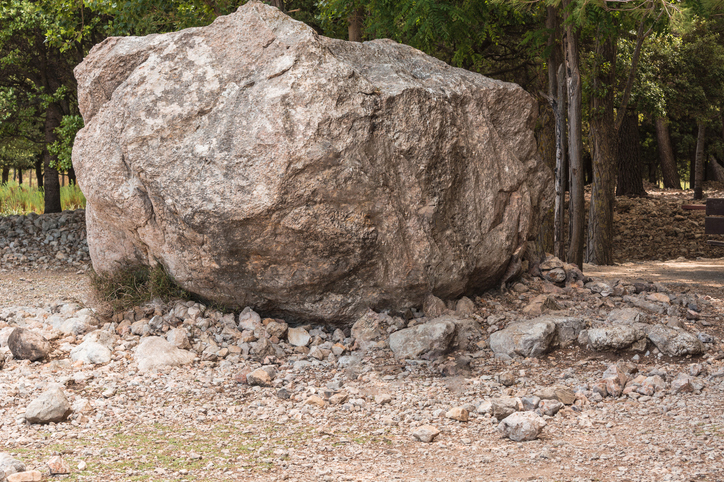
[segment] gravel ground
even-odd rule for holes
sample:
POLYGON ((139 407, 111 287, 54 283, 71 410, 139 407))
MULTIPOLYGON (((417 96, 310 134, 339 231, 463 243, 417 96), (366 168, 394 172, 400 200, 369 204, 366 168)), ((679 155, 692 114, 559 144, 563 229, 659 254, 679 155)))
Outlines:
MULTIPOLYGON (((93 301, 85 271, 87 264, 34 268, 15 263, 0 267, 0 352, 7 360, 0 374, 0 449, 49 477, 48 461, 59 454, 71 470, 66 480, 255 480, 556 481, 724 481, 724 353, 721 346, 724 293, 703 277, 676 288, 692 296, 701 294, 702 311, 700 320, 685 320, 688 329, 705 330, 717 339, 702 357, 671 358, 651 352, 596 353, 576 344, 536 358, 497 360, 484 344, 431 361, 397 361, 384 343, 369 351, 354 350, 335 360, 319 360, 285 345, 285 354, 263 360, 242 353, 208 357, 200 353, 192 364, 141 372, 134 354, 143 337, 124 331, 114 339, 111 362, 92 365, 72 361, 68 352, 82 341, 82 335, 64 334, 48 325, 53 316, 65 310, 67 317, 93 301), (669 385, 652 397, 631 396, 579 399, 553 416, 543 416, 547 424, 537 440, 517 443, 499 436, 497 420, 480 407, 487 401, 505 396, 522 397, 552 386, 593 386, 613 363, 624 361, 633 372, 661 375, 669 385), (15 360, 2 342, 2 330, 20 325, 45 335, 53 345, 48 361, 15 360), (54 383, 61 385, 73 407, 73 414, 63 423, 28 424, 24 417, 29 404, 54 383), (275 367, 270 386, 249 386, 245 376, 262 365, 275 367), (692 376, 703 388, 690 393, 675 393, 670 383, 680 372, 692 376), (435 425, 441 432, 432 443, 416 442, 410 434, 423 424, 435 425), (471 409, 467 423, 446 418, 445 413, 454 406, 471 409)), ((508 319, 518 318, 533 296, 550 291, 561 306, 560 314, 600 319, 622 302, 614 296, 604 297, 584 289, 562 292, 544 282, 528 281, 527 292, 487 293, 475 300, 477 320, 504 313, 508 319)), ((107 318, 96 315, 99 328, 116 332, 124 315, 107 318)), ((635 278, 636 264, 626 273, 596 273, 605 277, 635 278)))

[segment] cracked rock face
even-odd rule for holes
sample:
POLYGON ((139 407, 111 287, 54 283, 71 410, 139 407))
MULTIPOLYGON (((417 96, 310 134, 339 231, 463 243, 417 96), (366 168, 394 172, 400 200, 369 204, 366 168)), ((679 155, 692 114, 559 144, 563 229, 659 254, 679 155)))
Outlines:
POLYGON ((251 306, 259 311, 288 319, 350 323, 368 308, 401 310, 420 305, 429 292, 446 299, 494 286, 504 273, 513 253, 536 232, 537 214, 552 196, 551 174, 537 158, 533 129, 537 109, 534 100, 517 85, 496 81, 445 64, 410 47, 387 40, 353 43, 319 37, 312 29, 259 2, 251 2, 207 27, 145 37, 110 38, 95 47, 75 72, 85 126, 76 139, 72 158, 87 202, 88 244, 95 271, 108 273, 127 265, 161 263, 185 289, 230 306, 251 306))

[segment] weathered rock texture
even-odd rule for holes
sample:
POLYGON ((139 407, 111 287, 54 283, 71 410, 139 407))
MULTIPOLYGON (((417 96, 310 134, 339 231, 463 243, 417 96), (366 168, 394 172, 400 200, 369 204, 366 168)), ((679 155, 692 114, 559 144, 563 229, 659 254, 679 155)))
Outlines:
POLYGON ((230 16, 221 17, 208 27, 145 37, 110 38, 95 47, 75 72, 85 126, 76 139, 73 158, 79 182, 87 198, 88 243, 95 271, 108 272, 129 264, 163 264, 182 287, 210 299, 293 318, 351 322, 368 307, 398 309, 420 305, 429 292, 445 299, 493 286, 504 273, 513 252, 535 233, 538 209, 550 196, 550 173, 537 158, 533 129, 536 109, 534 100, 517 85, 496 81, 445 64, 410 47, 387 40, 353 43, 320 37, 312 29, 259 2, 250 2, 230 16))

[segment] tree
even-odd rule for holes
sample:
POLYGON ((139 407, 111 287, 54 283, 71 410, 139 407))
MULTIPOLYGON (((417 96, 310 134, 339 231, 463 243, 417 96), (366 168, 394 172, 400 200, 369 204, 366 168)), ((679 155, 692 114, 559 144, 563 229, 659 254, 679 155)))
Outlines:
POLYGON ((72 71, 74 64, 71 58, 47 42, 45 33, 51 21, 48 15, 35 3, 25 0, 15 0, 4 3, 0 10, 0 62, 3 68, 0 74, 0 87, 14 90, 26 105, 36 105, 43 118, 43 159, 45 202, 45 213, 58 212, 62 210, 60 200, 60 187, 57 170, 53 167, 55 159, 46 147, 56 140, 55 129, 60 126, 63 115, 69 113, 75 90, 75 82, 72 71))

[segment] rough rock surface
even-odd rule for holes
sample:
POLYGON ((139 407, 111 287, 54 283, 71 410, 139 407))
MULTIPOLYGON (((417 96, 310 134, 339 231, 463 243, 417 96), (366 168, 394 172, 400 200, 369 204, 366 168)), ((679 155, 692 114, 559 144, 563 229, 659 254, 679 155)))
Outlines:
POLYGON ((673 356, 698 355, 704 352, 704 347, 695 334, 682 330, 678 330, 661 325, 653 325, 647 328, 647 334, 650 341, 662 352, 668 355, 673 356))
POLYGON ((498 427, 500 434, 516 442, 535 440, 546 425, 545 420, 531 410, 524 412, 517 412, 510 415, 501 421, 498 427))
POLYGON ((545 317, 536 319, 514 323, 503 329, 492 334, 490 338, 490 347, 496 355, 500 353, 510 356, 515 354, 526 357, 531 356, 538 356, 547 351, 552 342, 555 338, 556 330, 556 323, 545 317))
POLYGON ((164 339, 159 337, 147 337, 139 345, 136 351, 135 356, 140 371, 143 372, 157 368, 164 367, 181 366, 193 362, 195 355, 188 351, 180 349, 170 343, 164 339))
POLYGON ((10 334, 8 338, 8 346, 14 357, 18 359, 24 359, 34 361, 47 357, 51 347, 49 342, 42 336, 30 330, 22 328, 16 328, 10 334))
POLYGON ((446 300, 496 285, 513 255, 538 229, 537 215, 552 195, 550 171, 537 159, 533 128, 537 109, 533 98, 516 85, 497 81, 447 65, 412 48, 388 40, 354 43, 320 37, 309 27, 260 2, 249 2, 232 15, 220 17, 208 27, 146 37, 109 38, 95 47, 75 71, 85 126, 76 138, 72 160, 87 202, 88 244, 95 271, 108 273, 128 264, 153 264, 158 259, 184 288, 207 298, 231 305, 246 306, 293 321, 303 319, 350 323, 368 308, 402 310, 419 305, 429 292, 446 300))
POLYGON ((72 412, 71 405, 62 389, 57 386, 47 390, 29 404, 26 409, 25 414, 25 419, 30 423, 41 424, 61 422, 67 418, 72 412))
POLYGON ((397 358, 403 359, 407 358, 412 359, 424 356, 438 356, 448 351, 451 347, 451 343, 455 333, 456 326, 454 322, 446 317, 441 317, 424 324, 400 330, 390 335, 389 342, 390 348, 397 358))

